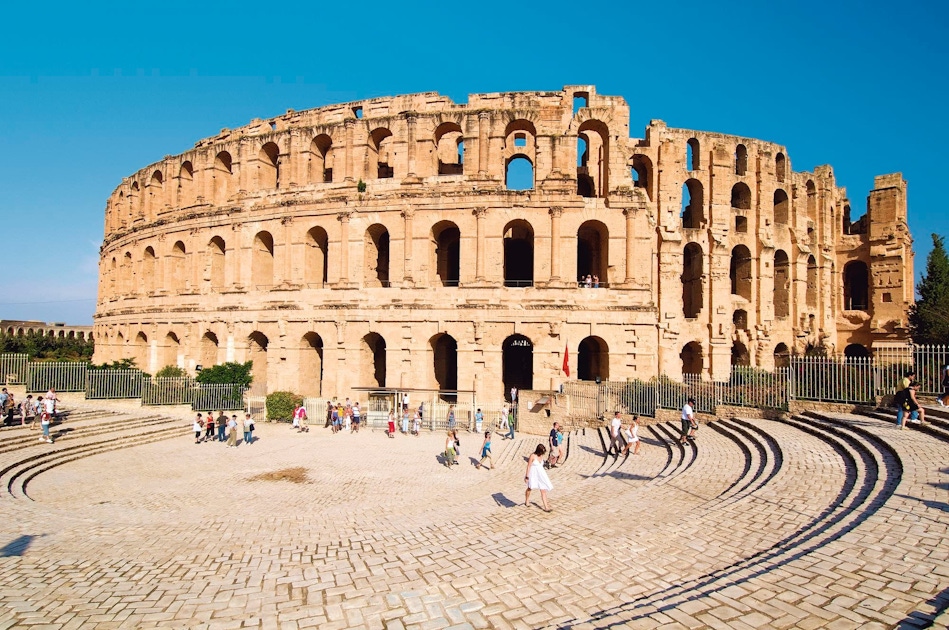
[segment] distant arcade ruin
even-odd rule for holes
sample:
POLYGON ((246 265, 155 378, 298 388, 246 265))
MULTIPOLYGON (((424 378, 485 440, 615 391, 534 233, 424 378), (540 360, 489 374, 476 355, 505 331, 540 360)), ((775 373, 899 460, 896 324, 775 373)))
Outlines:
POLYGON ((255 383, 268 390, 287 389, 310 395, 349 395, 353 387, 376 386, 475 390, 480 397, 498 398, 511 387, 552 389, 568 378, 562 371, 564 350, 569 353, 570 378, 620 380, 689 374, 726 379, 733 364, 771 369, 790 352, 803 352, 808 344, 859 356, 907 339, 906 312, 914 297, 912 240, 907 225, 906 184, 899 173, 876 177, 863 216, 856 220, 846 190, 837 186, 831 166, 795 173, 786 147, 755 139, 667 127, 653 119, 642 138, 630 138, 628 104, 620 97, 598 95, 593 86, 566 86, 562 91, 477 94, 461 105, 435 93, 380 98, 288 113, 205 139, 183 154, 166 157, 124 179, 107 201, 95 329, 96 363, 130 357, 152 374, 167 364, 193 369, 229 360, 254 360, 255 383))

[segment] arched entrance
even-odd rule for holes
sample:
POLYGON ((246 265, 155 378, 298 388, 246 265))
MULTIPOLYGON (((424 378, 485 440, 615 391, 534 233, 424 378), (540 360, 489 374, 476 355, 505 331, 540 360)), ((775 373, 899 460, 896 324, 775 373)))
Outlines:
POLYGON ((577 378, 581 380, 594 381, 598 379, 604 381, 609 380, 609 348, 604 340, 595 336, 584 338, 579 344, 578 351, 577 378))
POLYGON ((533 389, 533 345, 530 339, 522 335, 515 334, 506 338, 502 344, 502 365, 503 395, 507 396, 511 388, 515 387, 519 390, 524 389, 528 390, 533 389))
POLYGON ((432 338, 430 342, 434 357, 433 364, 435 382, 440 390, 454 390, 458 389, 457 366, 457 341, 450 335, 443 333, 432 338))

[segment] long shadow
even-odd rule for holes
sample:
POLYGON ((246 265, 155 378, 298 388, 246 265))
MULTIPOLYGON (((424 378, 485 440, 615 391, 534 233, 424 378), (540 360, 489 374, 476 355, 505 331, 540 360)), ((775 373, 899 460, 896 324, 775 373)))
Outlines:
POLYGON ((499 492, 491 495, 491 496, 500 507, 509 508, 517 507, 518 503, 515 502, 505 497, 503 493, 499 492))
POLYGON ((0 548, 0 557, 7 557, 22 556, 28 550, 33 540, 38 536, 30 535, 22 535, 0 548))
POLYGON ((925 602, 935 610, 931 613, 926 613, 919 610, 912 611, 908 616, 894 627, 899 630, 907 629, 929 628, 933 626, 936 619, 949 608, 949 587, 943 590, 925 602))

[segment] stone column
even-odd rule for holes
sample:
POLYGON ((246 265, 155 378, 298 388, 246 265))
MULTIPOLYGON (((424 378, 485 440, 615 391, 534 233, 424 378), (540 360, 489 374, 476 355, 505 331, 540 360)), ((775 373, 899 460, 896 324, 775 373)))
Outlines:
POLYGON ((635 253, 635 210, 632 208, 626 208, 623 212, 626 218, 626 245, 625 262, 626 266, 625 275, 625 283, 630 286, 635 280, 633 272, 635 253))
POLYGON ((484 207, 479 207, 474 210, 476 218, 476 275, 475 279, 477 283, 482 283, 486 282, 485 271, 485 245, 484 220, 488 209, 484 207))
POLYGON ((410 208, 406 208, 401 214, 404 220, 404 273, 403 278, 406 285, 411 285, 413 282, 412 264, 413 236, 413 224, 414 210, 410 208))
POLYGON ((479 112, 478 117, 478 131, 479 135, 478 146, 478 163, 479 161, 478 171, 479 177, 483 178, 487 177, 488 163, 488 131, 490 116, 490 112, 479 112))
POLYGON ((349 224, 351 216, 351 212, 341 212, 336 216, 341 225, 340 234, 340 269, 339 286, 346 286, 349 282, 349 224))
POLYGON ((561 281, 560 272, 561 268, 560 241, 560 219, 563 211, 562 207, 552 207, 549 212, 551 217, 551 248, 550 279, 551 283, 558 283, 561 281))
POLYGON ((353 155, 354 149, 353 145, 354 129, 356 123, 355 119, 347 119, 344 124, 345 126, 344 165, 343 181, 353 181, 353 155))
POLYGON ((406 113, 407 131, 407 177, 416 177, 416 144, 415 137, 417 118, 416 113, 406 113))

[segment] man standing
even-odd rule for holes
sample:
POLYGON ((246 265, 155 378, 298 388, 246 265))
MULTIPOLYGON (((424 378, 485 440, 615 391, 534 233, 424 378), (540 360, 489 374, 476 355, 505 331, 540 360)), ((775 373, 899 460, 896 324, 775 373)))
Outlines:
POLYGON ((622 421, 620 417, 620 412, 616 411, 610 425, 610 434, 611 438, 607 453, 615 450, 614 455, 618 457, 620 450, 619 444, 620 432, 622 425, 622 421))
POLYGON ((694 411, 695 398, 690 396, 682 409, 681 416, 681 432, 680 445, 685 445, 690 438, 694 439, 694 429, 696 425, 694 411))

